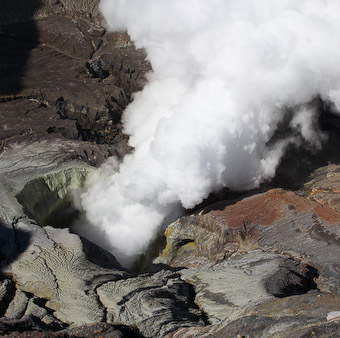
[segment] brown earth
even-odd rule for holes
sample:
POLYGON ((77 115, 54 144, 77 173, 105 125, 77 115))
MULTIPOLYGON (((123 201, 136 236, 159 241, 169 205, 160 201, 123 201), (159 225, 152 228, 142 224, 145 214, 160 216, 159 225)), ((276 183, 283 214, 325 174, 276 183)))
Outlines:
POLYGON ((122 112, 132 98, 132 93, 141 89, 145 81, 145 73, 150 70, 150 65, 145 59, 145 51, 136 49, 126 33, 109 33, 100 25, 101 19, 96 7, 99 2, 89 1, 76 5, 71 1, 57 1, 52 5, 48 2, 32 1, 28 9, 26 2, 18 0, 6 4, 0 13, 1 22, 0 37, 2 52, 0 56, 0 115, 2 123, 0 130, 1 149, 10 143, 49 140, 58 138, 92 142, 100 144, 98 152, 103 153, 105 157, 115 154, 121 156, 128 152, 127 137, 122 133, 120 121, 122 112))
POLYGON ((216 322, 210 327, 199 329, 180 329, 168 337, 248 337, 309 337, 316 336, 321 337, 338 336, 340 309, 340 271, 339 267, 340 247, 340 215, 338 211, 338 198, 334 198, 340 187, 338 176, 339 165, 328 165, 313 172, 308 182, 297 192, 280 189, 273 189, 245 198, 233 201, 222 201, 209 206, 189 216, 183 217, 169 226, 166 231, 167 245, 160 257, 155 261, 186 269, 182 273, 182 278, 192 284, 197 292, 196 300, 206 312, 223 318, 223 314, 229 313, 224 320, 216 322), (288 258, 293 265, 288 266, 282 260, 278 271, 270 261, 273 257, 277 259, 288 258), (334 313, 336 318, 332 320, 328 319, 328 313, 334 313), (268 269, 272 269, 272 275, 268 277, 268 269))

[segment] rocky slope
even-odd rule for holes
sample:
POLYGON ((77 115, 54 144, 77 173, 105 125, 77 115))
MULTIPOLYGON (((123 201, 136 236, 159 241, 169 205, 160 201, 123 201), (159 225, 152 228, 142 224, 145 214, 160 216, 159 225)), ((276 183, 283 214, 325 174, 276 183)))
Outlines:
POLYGON ((69 226, 79 214, 72 205, 69 195, 72 191, 81 190, 88 175, 109 156, 116 156, 118 160, 130 151, 120 121, 122 111, 132 99, 132 94, 144 86, 146 73, 151 68, 142 50, 137 50, 125 33, 109 33, 102 26, 97 0, 36 0, 32 1, 14 0, 0 7, 0 37, 2 48, 0 56, 0 211, 0 335, 18 337, 295 337, 339 337, 340 281, 340 212, 339 119, 326 112, 328 107, 317 98, 313 104, 322 112, 321 127, 329 133, 329 140, 324 152, 314 155, 290 152, 290 156, 284 159, 273 184, 247 194, 223 192, 168 226, 165 232, 167 245, 156 259, 152 271, 138 274, 121 267, 113 256, 70 230, 69 226))
POLYGON ((238 337, 305 337, 314 336, 321 337, 338 336, 340 315, 339 280, 339 238, 340 220, 337 207, 339 202, 337 188, 340 182, 339 165, 330 165, 315 171, 310 180, 297 192, 280 189, 272 189, 240 200, 220 202, 203 209, 199 212, 182 218, 168 227, 166 231, 167 245, 161 256, 157 260, 175 267, 187 268, 181 271, 182 279, 193 285, 196 292, 196 301, 207 314, 213 325, 203 329, 182 329, 168 337, 238 337))
POLYGON ((0 38, 3 49, 0 58, 0 100, 1 104, 0 115, 3 122, 1 133, 2 146, 9 142, 30 142, 43 139, 56 138, 90 141, 106 145, 98 148, 105 152, 103 156, 126 152, 126 141, 121 133, 120 118, 122 111, 131 99, 131 94, 143 86, 145 73, 150 67, 142 50, 136 50, 126 33, 108 33, 101 25, 96 1, 85 1, 81 2, 65 1, 49 2, 33 1, 29 4, 25 1, 6 2, 0 14, 1 29, 0 38))
POLYGON ((87 173, 93 170, 78 154, 83 149, 74 141, 59 141, 55 143, 35 143, 9 146, 0 156, 0 183, 1 187, 0 206, 1 223, 0 227, 2 280, 0 286, 2 324, 4 333, 22 326, 21 331, 30 327, 27 318, 34 318, 34 328, 54 330, 62 329, 68 326, 101 322, 131 325, 137 328, 144 337, 152 337, 165 334, 179 327, 204 325, 204 316, 194 302, 194 292, 191 286, 183 281, 177 273, 164 269, 157 272, 140 275, 127 271, 120 266, 113 256, 65 228, 65 224, 56 224, 57 228, 42 224, 48 214, 54 212, 67 197, 68 190, 80 188, 87 173), (26 215, 19 199, 30 211, 30 218, 26 215))

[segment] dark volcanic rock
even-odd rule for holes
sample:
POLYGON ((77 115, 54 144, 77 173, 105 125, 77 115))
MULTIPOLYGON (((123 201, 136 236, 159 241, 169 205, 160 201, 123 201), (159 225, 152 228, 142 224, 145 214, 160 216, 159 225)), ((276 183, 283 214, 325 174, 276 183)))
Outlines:
POLYGON ((63 120, 55 113, 55 109, 51 108, 42 100, 26 98, 28 99, 23 99, 10 101, 0 104, 0 116, 2 123, 1 139, 8 140, 14 139, 19 140, 29 140, 33 141, 34 138, 38 140, 45 137, 47 134, 54 133, 57 137, 75 140, 79 138, 79 132, 77 128, 75 120, 63 120))
POLYGON ((310 290, 314 285, 312 281, 314 277, 303 271, 303 267, 298 263, 283 256, 258 250, 254 250, 242 255, 236 255, 225 261, 209 268, 191 269, 181 270, 182 279, 195 286, 196 296, 196 301, 208 316, 210 322, 215 323, 226 318, 230 318, 242 309, 258 302, 268 301, 276 297, 286 297, 291 295, 304 293, 310 290))
POLYGON ((2 337, 7 337, 9 333, 11 337, 30 338, 28 337, 47 338, 51 337, 58 338, 86 337, 93 338, 121 338, 125 337, 138 338, 142 336, 136 328, 119 325, 100 323, 78 326, 80 327, 69 328, 57 331, 48 330, 48 327, 44 326, 37 320, 32 319, 32 317, 27 317, 22 320, 0 320, 0 333, 2 337))
POLYGON ((132 98, 132 93, 141 89, 145 82, 145 73, 151 69, 143 50, 137 50, 126 33, 108 33, 100 24, 101 19, 97 7, 98 1, 16 1, 5 3, 0 12, 0 18, 8 17, 0 22, 0 38, 3 48, 0 57, 0 117, 3 122, 0 132, 1 178, 0 213, 1 265, 5 280, 0 284, 1 312, 4 317, 0 324, 0 331, 4 334, 10 333, 14 336, 37 336, 74 337, 78 336, 107 337, 140 336, 139 329, 144 337, 162 336, 181 327, 202 326, 204 317, 194 302, 194 289, 182 280, 178 274, 165 270, 140 276, 127 271, 120 266, 112 255, 67 230, 70 220, 65 204, 68 192, 75 188, 80 190, 86 176, 92 171, 91 166, 100 164, 109 156, 116 155, 119 159, 128 152, 127 137, 122 134, 120 121, 122 112, 132 98), (77 326, 84 323, 93 324, 59 331, 69 325, 77 326), (137 326, 138 329, 124 328, 123 324, 137 326))
POLYGON ((81 0, 77 1, 71 0, 32 0, 28 1, 24 0, 14 0, 10 2, 4 2, 1 7, 0 14, 0 22, 4 24, 25 22, 29 20, 53 16, 57 14, 79 15, 96 20, 100 20, 100 15, 98 7, 99 0, 81 0))
POLYGON ((108 154, 124 154, 130 150, 126 144, 127 138, 122 134, 120 122, 122 112, 131 99, 131 93, 141 89, 145 82, 144 74, 151 69, 149 64, 145 59, 144 51, 136 49, 126 33, 108 33, 100 24, 101 19, 97 9, 98 1, 59 1, 52 5, 50 1, 35 1, 29 2, 17 0, 6 4, 0 13, 0 17, 5 17, 5 12, 10 19, 0 21, 0 39, 2 46, 2 52, 0 56, 0 114, 4 123, 0 135, 1 142, 31 142, 32 136, 38 141, 49 137, 52 133, 54 138, 78 139, 107 145, 108 154))
POLYGON ((256 338, 268 337, 275 338, 295 338, 320 337, 324 338, 331 337, 339 337, 340 322, 321 322, 317 320, 306 317, 286 317, 278 319, 269 317, 246 316, 246 317, 238 319, 234 321, 228 321, 222 322, 216 326, 204 328, 199 330, 194 328, 192 329, 182 329, 166 337, 171 338, 207 337, 216 338, 249 338, 247 337, 256 338))
MULTIPOLYGON (((97 0, 11 0, 3 3, 0 9, 0 116, 2 123, 0 130, 0 265, 0 334, 16 337, 190 337, 337 337, 339 332, 340 288, 340 236, 340 168, 334 165, 317 170, 298 193, 275 189, 240 200, 220 202, 171 224, 166 231, 167 246, 157 261, 168 264, 181 272, 172 272, 169 267, 155 272, 138 275, 121 267, 112 255, 70 231, 68 227, 77 213, 67 196, 72 191, 82 188, 86 176, 108 157, 114 155, 119 159, 130 151, 121 124, 121 114, 134 95, 145 83, 145 74, 152 69, 143 50, 137 50, 125 32, 109 33, 102 26, 97 0)), ((277 182, 288 180, 296 187, 304 178, 300 173, 309 173, 312 157, 308 156, 296 167, 296 157, 293 151, 280 167, 277 182)), ((322 122, 334 138, 338 138, 338 118, 326 115, 322 122)), ((338 154, 338 140, 328 154, 338 154)), ((325 162, 323 156, 316 163, 325 162)))
POLYGON ((332 335, 338 328, 338 324, 327 321, 329 313, 340 310, 338 260, 340 256, 339 242, 340 216, 336 210, 336 199, 328 199, 328 193, 336 194, 336 167, 331 167, 327 175, 326 169, 320 169, 312 181, 298 194, 280 189, 275 189, 236 201, 227 201, 214 204, 193 215, 183 217, 168 227, 166 231, 167 245, 156 261, 178 267, 187 267, 181 271, 182 278, 194 286, 196 293, 196 301, 207 314, 213 326, 200 329, 182 329, 169 336, 174 337, 248 337, 308 337, 318 333, 322 336, 332 335), (315 192, 317 186, 330 187, 322 192, 324 201, 332 201, 331 206, 314 201, 314 194, 309 194, 310 189, 315 192), (320 291, 310 291, 316 288, 320 291))

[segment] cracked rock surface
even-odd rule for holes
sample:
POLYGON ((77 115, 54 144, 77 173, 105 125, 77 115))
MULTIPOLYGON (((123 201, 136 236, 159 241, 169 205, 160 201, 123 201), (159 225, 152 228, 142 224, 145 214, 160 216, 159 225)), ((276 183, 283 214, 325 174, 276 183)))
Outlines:
POLYGON ((203 325, 201 314, 197 308, 192 307, 193 295, 194 293, 190 285, 182 282, 178 274, 170 271, 163 270, 151 275, 141 275, 137 277, 118 281, 106 283, 98 288, 97 292, 101 301, 107 307, 107 321, 111 323, 123 320, 126 324, 137 325, 143 334, 148 337, 162 336, 173 330, 173 326, 188 326, 188 321, 199 326, 203 325))
MULTIPOLYGON (((77 180, 67 179, 72 172, 75 178, 78 172, 84 173, 90 165, 77 157, 72 159, 68 157, 68 149, 77 150, 75 142, 69 141, 63 144, 56 144, 51 152, 51 144, 36 143, 29 146, 18 146, 9 147, 0 155, 1 189, 7 193, 1 195, 0 215, 2 222, 0 227, 2 280, 0 285, 1 309, 3 317, 2 324, 6 328, 23 325, 23 330, 29 328, 28 318, 34 318, 35 324, 30 329, 58 330, 75 325, 98 323, 118 324, 137 327, 140 334, 146 337, 161 336, 178 328, 204 325, 202 314, 194 302, 194 293, 191 286, 183 281, 177 273, 164 270, 154 273, 137 275, 122 268, 113 256, 66 228, 54 228, 48 225, 43 226, 27 216, 15 196, 25 187, 27 180, 45 179, 51 192, 58 191, 60 198, 67 195, 67 189, 71 189, 77 180), (54 184, 55 177, 59 178, 59 185, 54 184), (19 160, 26 157, 25 161, 19 160)), ((45 197, 45 203, 54 202, 45 197)))
MULTIPOLYGON (((125 32, 108 33, 103 26, 97 0, 14 0, 4 2, 0 9, 0 40, 2 48, 0 58, 0 249, 0 335, 16 337, 280 337, 339 337, 340 281, 340 169, 338 157, 339 141, 339 118, 326 113, 320 122, 329 135, 326 153, 311 156, 301 151, 301 160, 293 151, 278 169, 275 189, 267 187, 244 195, 230 193, 227 199, 206 204, 168 226, 165 233, 167 245, 155 261, 154 272, 136 273, 123 268, 112 255, 73 232, 70 225, 79 212, 72 205, 69 195, 73 190, 81 191, 87 176, 110 156, 115 156, 118 161, 131 150, 127 144, 128 137, 122 133, 121 114, 131 101, 134 93, 143 87, 151 67, 143 50, 137 49, 125 32), (300 173, 312 173, 301 180, 300 173), (325 165, 332 158, 332 164, 325 165)), ((315 98, 316 109, 325 109, 327 105, 315 98)))
POLYGON ((99 143, 104 156, 99 157, 91 151, 86 150, 88 158, 92 158, 92 164, 103 162, 103 159, 111 155, 123 156, 129 149, 126 136, 122 134, 120 120, 122 111, 131 100, 132 93, 141 89, 145 82, 145 75, 151 68, 145 57, 144 51, 136 49, 126 33, 108 33, 101 25, 102 19, 97 8, 99 1, 58 1, 52 5, 50 1, 35 0, 30 2, 19 0, 5 3, 0 13, 0 39, 2 47, 0 58, 0 117, 3 125, 0 131, 0 149, 13 142, 29 142, 54 139, 81 140, 99 143))
POLYGON ((174 333, 169 334, 169 337, 244 337, 302 337, 318 335, 322 337, 331 336, 339 329, 338 316, 331 320, 328 314, 340 308, 338 260, 340 256, 339 241, 340 217, 334 196, 340 183, 337 179, 338 166, 333 165, 318 169, 311 176, 311 180, 297 193, 281 189, 274 189, 245 198, 233 201, 218 202, 170 224, 166 230, 167 243, 166 247, 156 261, 184 268, 181 272, 182 278, 194 286, 196 293, 196 301, 207 314, 212 326, 200 329, 181 329, 174 333))
POLYGON ((181 272, 182 279, 195 286, 196 294, 196 301, 202 308, 208 316, 210 322, 215 323, 221 320, 232 317, 239 309, 252 303, 261 302, 267 302, 276 297, 283 297, 291 294, 303 292, 304 285, 307 289, 308 277, 301 274, 302 266, 284 256, 271 253, 267 253, 260 250, 254 250, 245 254, 235 256, 228 260, 208 268, 196 269, 186 269, 181 272))
POLYGON ((63 336, 146 336, 151 337, 163 335, 180 327, 203 326, 202 314, 194 302, 193 289, 174 272, 160 271, 156 274, 139 276, 122 268, 113 256, 68 229, 73 217, 78 216, 68 198, 68 193, 75 189, 81 189, 87 176, 109 156, 116 156, 119 161, 129 150, 126 136, 122 134, 120 119, 123 110, 130 101, 132 93, 141 89, 145 82, 145 73, 151 69, 143 50, 136 49, 126 33, 108 33, 102 26, 97 1, 45 1, 35 0, 31 2, 17 0, 5 3, 0 10, 0 40, 3 47, 0 57, 0 116, 2 123, 0 130, 0 243, 1 282, 0 287, 1 310, 0 334, 44 336, 58 335, 63 336), (111 288, 119 291, 115 298, 107 292, 111 288))

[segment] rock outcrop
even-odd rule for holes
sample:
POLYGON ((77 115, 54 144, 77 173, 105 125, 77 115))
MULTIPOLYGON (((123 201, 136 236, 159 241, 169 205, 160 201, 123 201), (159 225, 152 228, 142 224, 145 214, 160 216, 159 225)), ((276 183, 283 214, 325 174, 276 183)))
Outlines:
POLYGON ((275 318, 268 316, 261 317, 255 316, 245 316, 233 321, 223 321, 216 325, 200 329, 193 328, 187 329, 182 329, 172 334, 167 335, 168 338, 201 337, 231 338, 238 337, 254 337, 258 338, 263 337, 286 337, 291 338, 314 337, 320 337, 324 338, 331 337, 337 337, 339 330, 339 322, 329 322, 321 321, 318 319, 301 316, 300 317, 296 316, 281 318, 275 318))
POLYGON ((71 221, 80 214, 72 205, 68 194, 76 189, 81 190, 87 176, 109 156, 116 156, 118 160, 130 151, 126 136, 122 134, 120 120, 122 111, 131 100, 133 92, 141 89, 145 81, 145 75, 151 68, 145 57, 144 51, 136 49, 126 33, 108 33, 102 26, 97 1, 16 1, 4 4, 0 11, 0 38, 3 48, 0 58, 0 116, 3 123, 0 132, 0 201, 1 281, 0 288, 1 310, 0 333, 16 336, 119 336, 153 337, 166 334, 180 327, 204 326, 204 316, 194 302, 194 291, 177 273, 165 270, 139 276, 122 268, 113 256, 70 230, 71 221), (72 330, 68 325, 77 326, 72 330))
MULTIPOLYGON (((337 337, 339 332, 340 290, 340 166, 335 164, 319 167, 331 159, 336 164, 339 142, 339 121, 325 111, 319 123, 330 133, 326 152, 319 156, 305 154, 297 159, 294 150, 283 162, 273 183, 282 188, 268 188, 232 198, 205 206, 169 225, 165 232, 167 245, 155 261, 154 272, 136 273, 123 268, 111 254, 73 232, 72 222, 81 212, 73 206, 69 193, 82 190, 86 177, 110 156, 116 156, 118 161, 131 150, 127 144, 127 136, 122 133, 121 113, 145 83, 145 74, 152 69, 143 50, 136 49, 125 32, 108 33, 102 23, 97 0, 11 0, 1 5, 0 12, 0 40, 2 48, 0 58, 0 191, 0 334, 16 337, 285 337, 337 337)), ((314 103, 321 110, 328 110, 317 97, 314 103)))
POLYGON ((177 273, 165 270, 138 276, 122 268, 113 256, 68 229, 65 223, 63 229, 52 227, 44 224, 49 218, 48 212, 53 213, 55 205, 66 196, 69 189, 80 188, 84 177, 91 169, 90 165, 76 156, 69 159, 69 150, 73 155, 77 155, 77 143, 69 141, 55 144, 33 143, 28 146, 10 146, 0 155, 1 191, 6 192, 0 196, 1 200, 0 212, 1 222, 0 230, 2 281, 0 286, 1 312, 4 317, 0 324, 7 328, 16 321, 26 323, 23 327, 30 329, 24 318, 34 318, 36 327, 47 330, 59 330, 71 325, 98 323, 118 323, 137 327, 143 336, 148 337, 163 335, 180 327, 200 326, 204 325, 204 317, 194 302, 194 293, 192 287, 183 281, 177 273), (41 192, 41 199, 37 198, 41 192))
POLYGON ((275 297, 283 297, 306 292, 314 287, 313 280, 313 274, 300 264, 283 256, 271 253, 267 253, 260 250, 254 250, 245 254, 235 256, 228 260, 208 268, 194 269, 186 269, 181 272, 182 279, 195 286, 196 294, 196 301, 206 313, 211 323, 217 323, 218 321, 230 318, 242 308, 258 302, 267 302, 275 297))
POLYGON ((329 322, 330 314, 340 308, 338 259, 340 255, 339 246, 340 217, 337 207, 338 166, 333 165, 316 170, 301 190, 297 192, 275 189, 234 201, 219 202, 204 208, 200 212, 181 218, 166 229, 167 245, 156 261, 185 269, 181 271, 182 279, 193 285, 196 291, 196 301, 207 314, 209 319, 215 325, 200 330, 190 329, 182 329, 168 337, 233 337, 240 336, 263 337, 301 337, 309 334, 324 337, 331 335, 338 329, 338 322, 329 322))
POLYGON ((0 115, 3 125, 0 135, 2 147, 10 142, 29 142, 45 139, 56 138, 96 142, 105 145, 106 157, 115 154, 122 156, 129 150, 126 144, 126 138, 121 131, 120 119, 122 111, 130 101, 133 92, 141 89, 145 82, 145 75, 151 68, 145 57, 144 51, 136 49, 126 33, 108 33, 101 25, 102 20, 97 9, 98 1, 58 1, 53 4, 49 1, 36 1, 28 2, 19 0, 4 4, 0 14, 0 39, 2 46, 2 52, 0 56, 0 115))
POLYGON ((339 234, 339 214, 331 208, 300 196, 296 193, 279 189, 274 189, 236 202, 221 202, 201 211, 198 215, 186 216, 168 227, 167 231, 168 243, 163 255, 158 261, 166 262, 175 266, 194 266, 206 262, 201 260, 200 256, 215 263, 229 257, 236 252, 248 252, 255 248, 283 254, 296 260, 304 262, 314 267, 320 275, 318 286, 328 292, 339 292, 338 277, 338 259, 340 252, 338 240, 339 234), (194 246, 199 258, 197 262, 193 259, 187 262, 184 247, 189 243, 194 246))
POLYGON ((138 329, 117 324, 109 324, 101 323, 82 325, 77 327, 64 329, 57 331, 49 331, 38 322, 30 317, 26 317, 21 320, 9 320, 0 322, 0 330, 5 336, 7 334, 14 338, 18 337, 23 338, 47 338, 51 337, 58 338, 74 338, 84 337, 93 338, 121 338, 125 337, 138 338, 143 338, 138 329))

